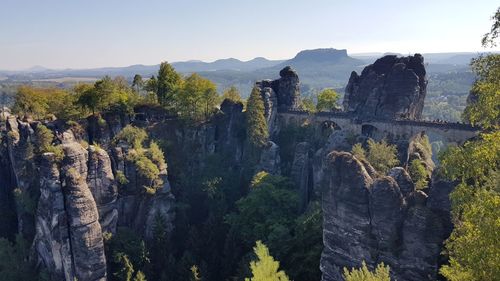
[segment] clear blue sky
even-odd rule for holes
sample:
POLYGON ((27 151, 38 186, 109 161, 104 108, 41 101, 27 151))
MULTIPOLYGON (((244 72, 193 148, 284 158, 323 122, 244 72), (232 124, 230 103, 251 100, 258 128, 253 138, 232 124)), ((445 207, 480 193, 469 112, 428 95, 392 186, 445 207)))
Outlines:
POLYGON ((134 64, 156 64, 163 60, 176 61, 195 59, 210 61, 215 59, 233 57, 244 60, 259 56, 275 59, 291 58, 300 50, 324 47, 347 48, 349 53, 394 51, 403 53, 461 51, 481 51, 480 38, 491 26, 490 18, 500 3, 496 0, 423 0, 415 1, 397 0, 359 1, 315 0, 179 0, 175 1, 165 0, 136 1, 120 0, 0 0, 0 69, 22 69, 37 65, 53 68, 83 68, 109 66, 124 66, 134 64))

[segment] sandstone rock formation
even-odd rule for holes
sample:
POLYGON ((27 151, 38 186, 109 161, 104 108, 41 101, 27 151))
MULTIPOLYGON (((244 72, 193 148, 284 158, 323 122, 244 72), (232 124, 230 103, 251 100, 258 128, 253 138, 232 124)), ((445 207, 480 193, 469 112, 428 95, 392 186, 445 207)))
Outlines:
MULTIPOLYGON (((391 266, 391 274, 395 280, 435 280, 439 266, 439 257, 443 241, 449 233, 450 229, 443 218, 442 210, 436 210, 435 200, 420 191, 413 191, 407 182, 408 176, 399 169, 393 169, 389 174, 395 176, 374 177, 367 172, 366 163, 362 163, 349 153, 333 151, 324 158, 322 179, 324 224, 323 235, 324 248, 320 266, 323 274, 322 281, 342 280, 342 267, 359 267, 364 260, 370 267, 382 262, 391 266)), ((449 188, 430 195, 444 199, 444 195, 452 190, 449 188)))
POLYGON ((305 209, 310 199, 312 190, 312 168, 310 156, 310 144, 306 142, 301 142, 296 145, 291 171, 291 178, 295 183, 299 190, 300 194, 302 208, 305 209))
POLYGON ((172 195, 167 177, 166 167, 160 167, 160 176, 163 186, 153 195, 145 194, 142 187, 144 180, 137 174, 137 167, 125 159, 126 147, 115 147, 110 140, 123 126, 120 119, 112 118, 104 121, 106 125, 93 132, 94 140, 108 140, 102 147, 108 147, 110 154, 103 148, 86 144, 70 129, 61 127, 56 123, 45 123, 56 135, 55 145, 62 147, 62 161, 52 152, 37 154, 35 129, 42 123, 35 121, 23 121, 13 116, 8 116, 2 128, 2 134, 9 137, 3 139, 4 143, 0 152, 1 165, 11 174, 2 173, 0 181, 5 184, 2 188, 2 200, 7 200, 3 194, 10 194, 15 186, 20 194, 27 194, 35 201, 36 210, 30 210, 20 202, 16 208, 18 231, 32 243, 34 262, 46 270, 52 280, 107 281, 106 263, 103 240, 103 232, 115 233, 117 226, 125 226, 133 229, 145 238, 151 238, 154 224, 161 218, 167 231, 171 231, 173 227, 175 197, 172 195), (127 173, 132 180, 119 193, 115 177, 118 171, 127 173))
POLYGON ((420 119, 422 113, 426 91, 427 81, 424 63, 424 59, 419 53, 413 56, 403 57, 399 57, 392 55, 384 56, 365 68, 359 76, 356 72, 352 72, 345 90, 346 94, 344 98, 343 106, 345 111, 353 113, 362 119, 377 118, 389 119, 400 118, 420 119))
POLYGON ((267 172, 271 174, 275 174, 276 175, 281 173, 280 163, 279 146, 273 142, 272 141, 268 141, 268 142, 264 147, 261 153, 259 165, 259 170, 267 172))
POLYGON ((265 109, 265 115, 267 119, 271 134, 275 131, 274 128, 278 108, 285 109, 298 109, 300 100, 299 79, 297 72, 289 66, 287 66, 280 71, 280 78, 275 80, 264 80, 256 82, 256 86, 260 89, 262 97, 264 101, 265 109))

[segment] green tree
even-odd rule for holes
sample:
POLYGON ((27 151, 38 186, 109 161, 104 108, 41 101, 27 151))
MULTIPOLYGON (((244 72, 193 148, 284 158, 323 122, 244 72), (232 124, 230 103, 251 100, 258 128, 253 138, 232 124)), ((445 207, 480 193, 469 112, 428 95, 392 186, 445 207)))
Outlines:
POLYGON ((245 281, 288 281, 289 279, 285 272, 279 269, 279 262, 274 260, 274 258, 270 255, 269 250, 261 241, 257 241, 254 248, 254 252, 258 260, 250 262, 250 266, 252 273, 252 278, 245 278, 245 281))
POLYGON ((137 272, 134 277, 133 280, 134 281, 147 281, 145 274, 141 271, 137 271, 137 272))
POLYGON ((267 142, 269 137, 268 126, 264 113, 264 105, 259 89, 256 87, 254 87, 251 93, 247 103, 246 117, 247 119, 247 136, 252 144, 257 147, 263 147, 267 142))
POLYGON ((390 281, 390 271, 389 266, 385 266, 384 263, 378 264, 374 272, 371 272, 366 265, 364 261, 362 263, 362 267, 358 269, 352 268, 350 272, 347 268, 344 268, 344 277, 345 281, 390 281))
POLYGON ((133 79, 132 86, 135 90, 137 92, 138 92, 143 88, 144 84, 143 77, 141 75, 137 74, 136 74, 133 79))
MULTIPOLYGON (((449 257, 449 264, 441 267, 440 273, 449 280, 456 281, 500 280, 500 240, 498 235, 500 228, 500 156, 499 104, 500 57, 496 55, 490 55, 473 61, 472 66, 478 77, 471 92, 472 101, 465 110, 464 118, 474 124, 481 124, 486 130, 475 140, 469 141, 460 147, 449 147, 440 157, 443 172, 449 179, 459 181, 459 185, 450 195, 452 206, 452 216, 455 228, 445 244, 446 251, 449 257)), ((498 36, 499 18, 500 14, 497 10, 495 23, 492 28, 491 33, 483 38, 483 44, 491 43, 498 36)))
POLYGON ((243 104, 243 101, 238 90, 235 86, 232 86, 228 89, 227 89, 223 92, 222 99, 223 100, 227 99, 232 101, 235 102, 242 102, 243 104))
POLYGON ((310 97, 306 97, 301 99, 301 108, 309 113, 315 113, 317 110, 316 106, 314 103, 313 99, 310 97))
POLYGON ((192 275, 190 281, 200 281, 203 279, 201 279, 198 267, 195 265, 194 265, 190 268, 192 275))
POLYGON ((477 79, 472 88, 468 104, 463 113, 463 119, 468 122, 474 125, 479 125, 485 128, 499 127, 500 123, 500 54, 491 54, 473 60, 471 66, 476 75, 477 79))
POLYGON ((364 148, 362 147, 361 143, 357 143, 355 144, 354 144, 351 151, 352 155, 356 157, 359 160, 366 160, 366 152, 364 148))
POLYGON ((4 238, 0 238, 0 274, 2 281, 38 280, 40 280, 33 266, 29 261, 30 245, 22 236, 18 234, 15 240, 15 244, 4 238))
POLYGON ((123 141, 130 145, 135 149, 140 151, 143 147, 143 143, 147 140, 148 136, 148 135, 144 129, 131 125, 126 125, 114 138, 114 142, 117 143, 120 141, 123 141))
POLYGON ((177 96, 177 107, 182 118, 194 121, 200 121, 208 119, 215 110, 219 102, 218 96, 215 84, 209 80, 202 77, 196 73, 189 76, 184 82, 181 90, 177 96))
POLYGON ((156 90, 158 101, 162 106, 170 107, 174 105, 174 101, 175 95, 181 85, 182 78, 168 62, 161 62, 157 77, 157 90, 156 90))
POLYGON ((152 77, 146 81, 144 88, 147 91, 152 92, 156 95, 157 90, 158 86, 158 82, 155 76, 153 74, 152 77))
POLYGON ((20 86, 14 97, 14 104, 12 108, 13 112, 20 115, 29 115, 35 118, 40 119, 53 115, 60 119, 67 120, 75 120, 82 117, 82 112, 76 105, 76 100, 77 96, 68 92, 69 91, 53 88, 37 88, 29 86, 20 86))
POLYGON ((43 94, 32 87, 26 86, 20 86, 17 91, 14 98, 13 112, 20 115, 23 114, 31 115, 36 118, 42 118, 46 115, 48 110, 47 97, 43 94))
POLYGON ((237 211, 226 215, 226 221, 230 226, 230 230, 240 241, 239 243, 244 251, 249 250, 254 241, 262 240, 277 254, 278 258, 285 258, 288 248, 283 246, 284 241, 290 241, 293 235, 293 231, 300 209, 299 197, 294 185, 289 179, 281 176, 273 175, 263 172, 259 172, 253 178, 248 195, 242 198, 236 202, 237 211))
POLYGON ((477 188, 472 188, 463 183, 459 185, 451 195, 455 225, 455 228, 446 243, 446 250, 449 255, 449 265, 442 266, 440 273, 451 281, 461 281, 500 280, 500 240, 498 236, 500 232, 500 173, 496 170, 496 175, 481 187, 477 188))
POLYGON ((323 90, 318 94, 317 99, 317 111, 330 111, 334 110, 338 108, 338 104, 337 104, 339 97, 338 93, 334 90, 328 88, 323 90))
POLYGON ((482 39, 482 45, 485 47, 489 46, 493 47, 496 46, 496 42, 495 42, 499 35, 500 31, 500 7, 499 7, 491 19, 494 21, 491 28, 489 32, 484 35, 482 39))
POLYGON ((114 273, 114 276, 118 278, 119 281, 132 281, 132 278, 134 271, 133 265, 129 258, 126 254, 122 253, 117 253, 114 258, 116 263, 120 266, 118 271, 114 273))
POLYGON ((373 167, 380 173, 385 174, 393 167, 400 163, 397 157, 397 149, 395 145, 390 145, 384 140, 377 142, 369 138, 368 143, 368 152, 367 159, 373 167))
POLYGON ((412 179, 415 184, 416 189, 422 189, 427 187, 428 183, 428 176, 427 171, 421 160, 417 159, 415 159, 410 162, 409 172, 412 179))
POLYGON ((76 89, 78 92, 78 97, 75 103, 80 106, 91 111, 93 115, 102 111, 116 111, 130 113, 135 105, 138 101, 138 95, 129 88, 124 78, 118 77, 113 80, 108 75, 103 78, 95 82, 93 87, 81 87, 76 89))
POLYGON ((135 232, 130 229, 123 227, 119 227, 114 235, 105 232, 104 237, 105 253, 106 253, 108 269, 110 273, 110 280, 115 281, 131 280, 135 271, 137 277, 139 271, 142 271, 149 266, 149 255, 144 242, 139 238, 135 232))

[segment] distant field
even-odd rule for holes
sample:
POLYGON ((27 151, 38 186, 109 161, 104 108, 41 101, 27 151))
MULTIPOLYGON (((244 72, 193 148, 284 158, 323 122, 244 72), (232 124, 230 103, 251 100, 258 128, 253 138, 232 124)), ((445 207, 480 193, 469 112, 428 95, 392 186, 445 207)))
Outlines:
MULTIPOLYGON (((59 78, 53 78, 41 79, 31 80, 34 82, 49 82, 61 83, 84 82, 93 82, 98 80, 100 78, 88 77, 63 77, 59 78)), ((0 79, 1 81, 1 77, 0 79)))

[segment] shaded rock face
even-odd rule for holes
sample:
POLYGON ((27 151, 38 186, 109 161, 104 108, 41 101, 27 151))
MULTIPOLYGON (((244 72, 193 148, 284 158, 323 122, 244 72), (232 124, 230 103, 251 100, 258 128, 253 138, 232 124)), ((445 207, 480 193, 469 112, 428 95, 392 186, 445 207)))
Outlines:
POLYGON ((268 141, 266 145, 262 150, 260 157, 259 170, 267 172, 271 174, 277 175, 281 173, 280 163, 279 146, 272 141, 268 141))
POLYGON ((294 182, 299 189, 301 201, 302 208, 305 209, 312 195, 312 168, 310 156, 310 144, 307 142, 301 142, 296 145, 291 171, 291 177, 294 182))
POLYGON ((376 177, 368 172, 370 163, 362 163, 349 153, 332 151, 323 160, 323 170, 321 180, 323 211, 324 216, 323 235, 324 248, 320 265, 323 281, 342 280, 342 267, 359 267, 364 260, 369 266, 375 266, 381 262, 390 265, 393 280, 435 280, 439 269, 442 244, 451 230, 445 215, 446 211, 435 207, 443 202, 452 189, 435 186, 438 190, 429 197, 421 191, 414 191, 408 182, 409 176, 398 168, 392 169, 388 176, 376 177))
POLYGON ((424 59, 419 53, 413 56, 403 57, 399 57, 392 55, 384 56, 365 68, 359 76, 356 72, 352 72, 345 90, 346 94, 344 98, 343 106, 345 111, 354 113, 361 118, 379 118, 388 119, 401 118, 420 119, 423 109, 427 83, 426 72, 424 64, 424 59))
POLYGON ((118 216, 118 212, 116 207, 116 203, 118 195, 118 191, 112 170, 111 161, 109 155, 104 150, 94 146, 90 146, 88 152, 88 167, 87 184, 93 195, 99 212, 99 219, 103 232, 115 233, 118 216))
POLYGON ((234 155, 233 161, 234 160, 236 164, 241 162, 243 155, 244 138, 246 134, 245 119, 243 111, 243 104, 239 102, 235 102, 225 99, 221 105, 221 112, 215 116, 215 130, 214 135, 215 148, 214 152, 234 155))

